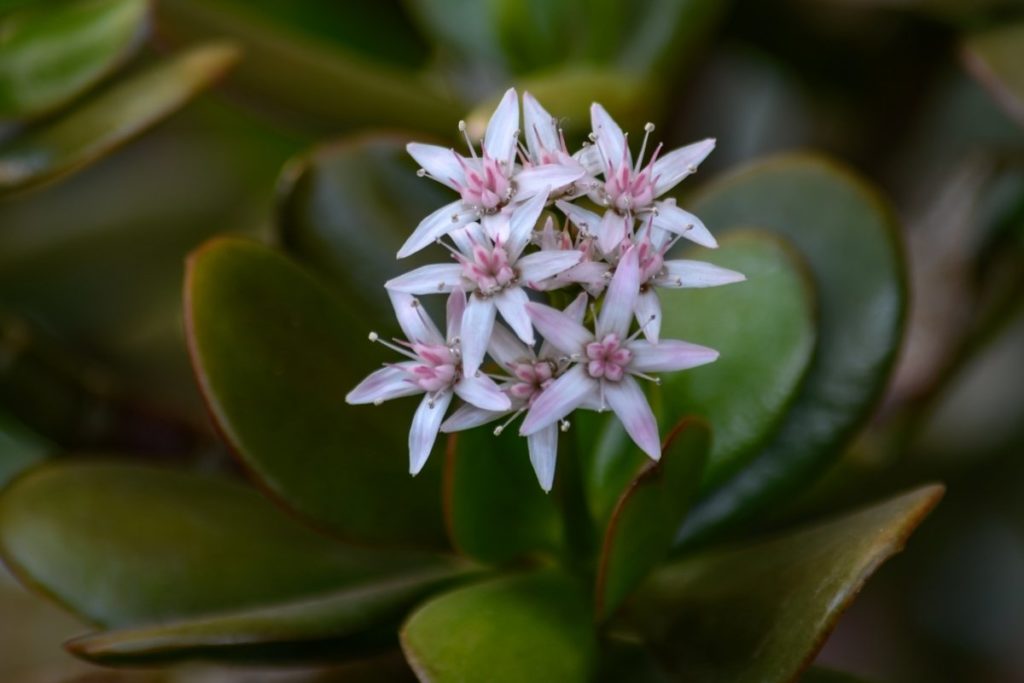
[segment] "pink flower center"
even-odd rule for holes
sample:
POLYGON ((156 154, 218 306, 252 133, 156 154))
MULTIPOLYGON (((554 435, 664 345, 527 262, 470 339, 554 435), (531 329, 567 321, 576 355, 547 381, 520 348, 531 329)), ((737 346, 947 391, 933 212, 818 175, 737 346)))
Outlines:
POLYGON ((525 402, 528 406, 532 406, 534 399, 553 382, 554 368, 551 362, 545 361, 537 361, 530 363, 518 363, 510 367, 515 378, 519 381, 511 386, 509 393, 512 397, 525 402))
POLYGON ((471 257, 462 259, 463 277, 473 283, 477 292, 485 296, 490 296, 517 282, 518 274, 510 264, 508 255, 504 247, 497 245, 488 250, 484 245, 474 245, 471 257))
POLYGON ((409 380, 428 393, 435 393, 450 387, 457 381, 459 372, 458 359, 449 347, 437 345, 414 344, 411 349, 423 362, 415 365, 408 369, 409 380))
POLYGON ((651 167, 649 166, 636 173, 627 163, 623 163, 614 169, 610 168, 606 176, 604 191, 608 206, 613 208, 623 213, 641 210, 647 208, 652 204, 655 197, 653 180, 651 176, 651 167))
POLYGON ((617 382, 621 380, 625 374, 626 368, 633 358, 632 352, 622 344, 617 334, 608 334, 600 341, 592 342, 586 346, 586 354, 588 359, 587 370, 589 375, 594 378, 603 378, 608 381, 617 382))
POLYGON ((460 156, 459 160, 465 174, 465 185, 456 184, 456 189, 460 192, 463 202, 473 207, 481 214, 492 214, 496 212, 510 200, 515 191, 514 185, 509 179, 503 166, 499 161, 485 154, 479 159, 467 160, 460 156))
POLYGON ((640 280, 642 287, 661 272, 664 268, 664 249, 660 250, 654 247, 649 238, 641 241, 638 245, 638 251, 640 266, 640 280))

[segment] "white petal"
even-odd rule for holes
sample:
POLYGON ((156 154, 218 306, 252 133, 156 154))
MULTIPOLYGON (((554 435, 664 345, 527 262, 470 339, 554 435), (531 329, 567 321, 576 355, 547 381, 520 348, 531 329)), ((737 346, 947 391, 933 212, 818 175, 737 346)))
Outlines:
POLYGON ((510 260, 516 260, 530 241, 535 226, 545 206, 547 199, 547 193, 543 192, 536 195, 529 200, 515 208, 509 218, 508 232, 506 244, 506 250, 510 260))
POLYGON ((678 340, 661 340, 657 345, 640 339, 629 344, 628 348, 634 354, 628 370, 632 372, 648 373, 653 372, 672 372, 692 368, 715 361, 720 354, 714 349, 678 340))
POLYGON ((639 293, 639 260, 637 248, 630 246, 621 258, 606 292, 596 327, 596 336, 599 340, 608 334, 617 334, 620 340, 627 338, 632 319, 636 299, 639 293))
POLYGON ((515 135, 519 126, 519 106, 517 93, 514 88, 510 88, 505 93, 501 101, 490 119, 484 135, 484 148, 489 157, 504 162, 510 162, 513 157, 515 142, 515 135))
POLYGON ((473 375, 479 368, 483 361, 494 323, 496 314, 496 310, 493 299, 470 295, 462 320, 461 335, 461 346, 464 375, 473 375))
POLYGON ((426 294, 447 293, 460 286, 462 269, 460 265, 454 264, 434 264, 423 266, 386 282, 385 287, 392 291, 422 295, 426 294))
POLYGON ((503 318, 520 339, 525 343, 532 346, 534 344, 533 327, 532 322, 526 308, 529 300, 525 292, 519 287, 506 289, 494 297, 494 301, 503 318))
POLYGON ((588 375, 582 365, 576 365, 556 380, 538 395, 520 427, 520 435, 528 436, 556 423, 574 410, 588 397, 598 391, 598 382, 588 375))
POLYGON ((443 345, 445 340, 418 300, 411 295, 401 292, 387 291, 396 314, 396 318, 407 340, 412 342, 439 345, 443 345))
POLYGON ((516 266, 523 282, 530 283, 539 282, 559 274, 578 264, 583 257, 583 253, 577 250, 550 250, 536 252, 520 259, 516 266))
POLYGON ((453 189, 457 189, 457 185, 465 185, 465 174, 456 152, 452 149, 439 146, 413 142, 408 144, 406 148, 408 152, 423 169, 435 180, 453 189))
POLYGON ((571 268, 556 278, 561 287, 568 283, 578 283, 584 286, 591 293, 602 290, 607 284, 605 277, 610 266, 606 263, 595 261, 584 261, 571 268))
POLYGON ((587 174, 594 175, 598 174, 605 170, 603 161, 599 148, 595 145, 587 145, 572 155, 575 160, 578 161, 585 170, 587 174))
POLYGON ((642 327, 644 335, 650 342, 657 343, 659 339, 661 326, 661 306, 658 296, 652 287, 640 293, 635 303, 635 317, 638 324, 642 327))
POLYGON ((449 235, 459 251, 466 255, 471 255, 474 245, 483 243, 487 238, 482 227, 479 223, 473 222, 453 231, 449 235))
POLYGON ((655 196, 659 196, 671 189, 689 175, 695 172, 699 164, 711 153, 715 145, 715 139, 709 138, 672 151, 656 161, 652 170, 655 196))
POLYGON ((556 463, 559 431, 558 426, 553 424, 527 437, 530 461, 535 471, 539 484, 545 492, 550 492, 553 485, 556 463))
POLYGON ((514 201, 522 201, 539 193, 547 197, 552 190, 562 188, 571 184, 584 176, 583 168, 574 165, 550 164, 545 164, 524 169, 515 175, 515 181, 517 189, 514 201))
POLYGON ((664 262, 665 271, 654 280, 658 286, 673 288, 704 288, 745 281, 746 277, 741 273, 701 261, 678 259, 664 262))
POLYGON ((621 215, 612 210, 607 210, 597 228, 594 232, 597 238, 598 246, 605 255, 613 253, 627 236, 632 219, 621 215))
POLYGON ((653 226, 681 236, 702 246, 710 248, 718 248, 717 242, 703 223, 698 217, 676 206, 675 201, 671 199, 655 203, 658 210, 653 219, 653 226))
POLYGON ((586 344, 595 340, 593 334, 573 318, 560 311, 545 305, 532 302, 527 305, 527 311, 535 327, 542 337, 556 349, 566 355, 582 353, 586 344))
POLYGON ((562 147, 554 117, 548 112, 543 107, 529 92, 523 92, 523 108, 525 131, 528 150, 536 158, 542 150, 556 151, 562 147))
POLYGON ((463 210, 462 201, 456 201, 438 209, 423 219, 397 253, 397 258, 404 258, 419 251, 439 238, 472 222, 474 217, 471 212, 463 210))
POLYGON ((593 103, 591 107, 591 119, 593 131, 596 137, 597 145, 602 155, 603 166, 619 167, 623 162, 630 166, 632 163, 626 140, 622 130, 603 107, 597 103, 593 103))
POLYGON ((598 230, 601 223, 602 217, 595 213, 571 203, 563 200, 557 200, 556 205, 566 216, 569 220, 584 232, 592 234, 598 230))
POLYGON ((410 361, 387 366, 372 373, 346 395, 346 402, 350 404, 366 404, 421 393, 422 389, 414 383, 409 381, 410 376, 405 369, 416 364, 410 361))
POLYGON ((410 474, 417 475, 426 462, 434 445, 439 428, 444 415, 452 398, 452 393, 447 391, 431 396, 424 396, 414 416, 409 435, 410 463, 410 474))
POLYGON ((450 433, 473 428, 486 424, 508 414, 507 411, 492 411, 479 408, 471 404, 463 404, 446 420, 442 424, 440 430, 445 433, 450 433))
POLYGON ((461 336, 462 319, 467 304, 466 295, 461 289, 455 289, 450 295, 446 304, 446 333, 449 344, 461 336))
POLYGON ((536 359, 533 350, 525 345, 514 333, 505 326, 500 324, 495 324, 493 328, 487 351, 496 362, 506 368, 513 364, 523 362, 532 362, 536 359))
POLYGON ((511 407, 511 402, 509 398, 489 376, 479 373, 474 375, 465 375, 454 385, 455 393, 466 402, 479 408, 494 411, 508 411, 511 407))
MULTIPOLYGON (((582 325, 590 299, 586 292, 582 292, 563 310, 563 314, 576 323, 582 325)), ((553 358, 558 352, 556 348, 549 342, 545 339, 542 343, 537 357, 548 359, 553 358)))
POLYGON ((656 421, 649 404, 638 383, 630 376, 626 376, 619 382, 604 382, 603 390, 606 401, 622 423, 626 431, 637 445, 650 457, 655 460, 660 459, 661 453, 660 441, 656 421))

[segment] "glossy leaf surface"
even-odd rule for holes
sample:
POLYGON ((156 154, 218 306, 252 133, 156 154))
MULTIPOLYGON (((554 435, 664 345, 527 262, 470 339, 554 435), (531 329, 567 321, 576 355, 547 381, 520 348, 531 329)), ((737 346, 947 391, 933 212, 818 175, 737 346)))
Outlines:
POLYGON ((964 43, 963 50, 964 59, 969 70, 992 94, 1008 113, 1024 126, 1024 22, 1006 25, 970 36, 964 43))
POLYGON ((30 430, 19 421, 4 412, 0 411, 0 489, 21 472, 42 460, 54 451, 54 446, 30 430))

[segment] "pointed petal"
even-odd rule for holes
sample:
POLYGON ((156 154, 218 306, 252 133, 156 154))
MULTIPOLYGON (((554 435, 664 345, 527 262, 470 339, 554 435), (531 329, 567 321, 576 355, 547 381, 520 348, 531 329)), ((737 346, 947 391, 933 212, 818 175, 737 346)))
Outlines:
POLYGON ((608 334, 617 334, 620 340, 628 336, 636 299, 639 293, 639 261, 637 248, 630 246, 620 260, 605 295, 596 327, 598 340, 608 334))
POLYGON ((595 231, 599 248, 605 254, 610 254, 615 251, 627 236, 632 219, 621 215, 612 210, 607 210, 603 216, 600 223, 595 231))
POLYGON ((495 319, 496 311, 493 299, 485 299, 473 294, 469 299, 463 316, 461 330, 461 345, 463 368, 464 374, 470 376, 476 373, 482 363, 491 334, 495 319))
POLYGON ((544 194, 546 198, 552 190, 564 187, 583 177, 584 173, 583 169, 574 165, 550 164, 545 164, 524 169, 516 174, 515 179, 517 190, 514 201, 521 201, 540 193, 544 194))
POLYGON ((657 460, 661 457, 660 441, 656 421, 650 406, 638 383, 630 376, 626 376, 619 382, 604 382, 604 396, 610 407, 616 414, 633 441, 652 459, 657 460))
POLYGON ((528 447, 530 460, 540 485, 545 492, 550 492, 553 485, 556 464, 559 430, 557 425, 553 424, 548 427, 528 436, 528 447))
POLYGON ((601 155, 600 149, 595 145, 586 145, 571 156, 578 161, 588 174, 593 176, 601 173, 604 169, 604 162, 601 155))
POLYGON ((716 350, 706 347, 679 340, 662 340, 656 344, 641 340, 630 342, 628 347, 634 356, 628 368, 629 371, 645 373, 656 372, 672 372, 692 368, 715 361, 720 356, 716 350))
POLYGON ((451 392, 447 391, 431 396, 424 396, 414 416, 409 435, 410 463, 410 474, 417 475, 426 462, 434 445, 441 422, 452 398, 451 392))
POLYGON ((636 300, 635 315, 638 324, 642 327, 644 335, 650 342, 655 343, 659 341, 661 325, 661 306, 658 296, 653 288, 648 288, 646 292, 641 292, 636 300))
POLYGON ((534 358, 534 352, 528 347, 511 331, 505 325, 495 324, 492 330, 490 342, 487 350, 491 357, 501 366, 507 368, 512 364, 522 362, 531 362, 534 358))
POLYGON ((600 226, 602 217, 595 213, 571 203, 563 200, 558 200, 555 205, 565 214, 568 219, 585 233, 593 234, 596 233, 600 226))
POLYGON ((597 392, 599 383, 588 375, 582 365, 576 365, 558 378, 542 392, 537 397, 521 425, 520 434, 526 436, 536 433, 545 428, 553 425, 577 408, 587 397, 597 392))
POLYGON ((408 152, 421 167, 435 180, 453 189, 465 184, 465 174, 457 154, 453 149, 434 145, 413 142, 408 144, 406 148, 408 152))
MULTIPOLYGON (((582 292, 563 310, 563 314, 577 324, 582 325, 590 299, 586 292, 582 292)), ((542 343, 539 350, 538 357, 549 359, 556 355, 558 351, 546 338, 542 343)))
POLYGON ((484 215, 480 220, 483 235, 488 239, 495 241, 507 242, 509 236, 510 226, 510 218, 513 211, 513 207, 507 206, 497 213, 484 215))
POLYGON ((492 411, 508 411, 511 407, 511 402, 509 398, 490 377, 481 374, 463 376, 455 385, 455 393, 466 402, 479 408, 492 411))
POLYGON ((476 222, 472 222, 449 233, 449 235, 459 251, 466 255, 472 254, 473 245, 483 243, 487 238, 481 225, 476 222))
POLYGON ((506 250, 511 261, 515 261, 529 243, 536 224, 545 206, 547 199, 547 192, 541 192, 514 209, 509 219, 508 234, 506 244, 506 250))
MULTIPOLYGON (((579 283, 592 294, 596 291, 603 290, 607 283, 606 277, 609 267, 607 263, 595 261, 584 261, 572 267, 557 277, 558 286, 564 286, 569 283, 579 283)), ((554 285, 546 289, 555 289, 554 285)))
POLYGON ((709 138, 672 151, 656 161, 652 170, 655 196, 660 196, 674 187, 686 177, 696 171, 698 166, 711 152, 714 148, 715 142, 714 138, 709 138))
POLYGON ((405 369, 416 364, 410 361, 387 366, 372 373, 346 395, 346 402, 350 404, 366 404, 421 393, 422 389, 412 382, 408 381, 409 375, 405 369))
POLYGON ((397 253, 397 258, 404 258, 419 251, 441 237, 472 222, 474 217, 471 212, 463 210, 461 201, 457 200, 438 209, 423 219, 397 253))
POLYGON ((717 242, 710 232, 698 217, 678 207, 672 199, 655 203, 658 210, 653 219, 653 227, 671 232, 700 245, 710 248, 718 248, 717 242))
POLYGON ((408 341, 419 343, 441 345, 445 344, 445 339, 427 314, 418 300, 411 295, 402 292, 388 291, 398 322, 408 341))
POLYGON ((523 110, 526 140, 528 149, 535 158, 543 150, 555 151, 562 147, 554 117, 548 112, 543 107, 528 91, 523 93, 523 110))
POLYGON ((579 263, 583 256, 582 252, 575 250, 547 250, 533 253, 520 259, 516 264, 523 282, 528 283, 539 282, 564 272, 579 263))
POLYGON ((440 430, 445 433, 450 433, 478 427, 498 419, 506 415, 508 411, 492 411, 479 408, 471 404, 463 404, 446 420, 442 424, 440 430))
POLYGON ((517 287, 504 290, 493 299, 502 316, 510 327, 523 342, 531 346, 534 344, 533 325, 526 308, 529 300, 524 290, 517 287))
POLYGON ((462 269, 460 265, 454 264, 433 264, 420 267, 386 282, 385 287, 392 291, 421 295, 451 292, 460 286, 462 269))
POLYGON ((510 162, 513 158, 516 134, 519 124, 519 106, 517 93, 514 88, 510 88, 505 93, 501 101, 490 119, 484 135, 484 149, 491 158, 503 162, 510 162))
POLYGON ((627 146, 627 142, 622 130, 603 107, 597 103, 593 103, 591 107, 591 120, 593 132, 596 137, 596 143, 602 155, 602 170, 606 170, 608 165, 618 167, 624 160, 628 165, 632 165, 632 159, 627 146))
POLYGON ((655 283, 659 286, 671 288, 704 288, 745 281, 746 277, 741 273, 712 264, 700 261, 680 259, 665 261, 663 273, 655 279, 655 283))
POLYGON ((560 311, 545 305, 532 302, 526 305, 527 311, 536 330, 556 349, 566 355, 582 353, 586 344, 595 340, 592 333, 571 317, 560 311))
POLYGON ((461 337, 462 318, 467 304, 466 295, 462 289, 455 289, 450 295, 446 303, 446 331, 448 343, 452 343, 457 338, 461 337))

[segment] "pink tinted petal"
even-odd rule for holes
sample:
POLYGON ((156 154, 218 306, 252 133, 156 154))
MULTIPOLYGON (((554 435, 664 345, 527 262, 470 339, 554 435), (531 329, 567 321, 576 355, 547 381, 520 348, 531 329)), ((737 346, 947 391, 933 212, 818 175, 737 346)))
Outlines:
POLYGON ((708 248, 717 248, 718 244, 714 237, 698 217, 678 207, 672 199, 656 203, 658 211, 653 220, 653 227, 679 235, 695 243, 708 248))
POLYGON ((525 169, 516 174, 515 180, 517 188, 515 201, 522 201, 538 194, 543 194, 546 199, 551 190, 564 187, 580 179, 584 174, 583 169, 574 165, 546 164, 525 169))
POLYGON ((553 151, 561 149, 561 143, 554 117, 544 109, 542 105, 528 92, 523 93, 523 108, 525 131, 527 146, 531 154, 535 157, 543 150, 553 151))
POLYGON ((507 411, 495 411, 485 410, 469 404, 463 404, 446 420, 442 424, 440 430, 445 433, 450 433, 478 427, 498 419, 507 414, 507 411))
POLYGON ((563 200, 558 200, 555 205, 566 215, 569 220, 584 232, 590 234, 596 233, 600 226, 601 222, 601 216, 588 210, 563 200))
POLYGON ((462 319, 467 304, 466 295, 461 289, 455 289, 450 295, 446 304, 446 331, 448 343, 452 343, 457 338, 461 336, 462 319))
POLYGON ((452 398, 452 393, 447 391, 431 396, 424 396, 414 416, 409 435, 410 465, 410 474, 415 475, 421 470, 428 458, 435 442, 440 425, 452 398))
MULTIPOLYGON (((602 290, 607 284, 606 275, 610 266, 604 262, 590 261, 584 261, 571 268, 556 278, 559 287, 569 283, 578 283, 582 285, 591 293, 602 290)), ((549 286, 553 290, 556 286, 549 286)))
POLYGON ((635 310, 635 317, 638 324, 642 327, 644 335, 650 342, 657 343, 660 337, 661 321, 661 307, 659 299, 653 288, 650 288, 646 291, 640 293, 636 301, 635 310))
POLYGON ((457 383, 454 388, 456 394, 466 402, 479 408, 492 411, 508 411, 511 407, 511 401, 507 395, 503 393, 496 383, 486 375, 479 374, 463 376, 457 383))
POLYGON ((406 148, 408 152, 421 167, 434 179, 453 189, 465 184, 465 176, 463 168, 455 151, 449 148, 413 142, 408 144, 406 148))
POLYGON ((547 192, 542 192, 515 208, 509 218, 509 224, 507 233, 506 250, 511 261, 515 261, 530 241, 534 228, 544 208, 547 198, 547 192))
POLYGON ((539 394, 527 414, 520 429, 520 435, 528 436, 556 423, 574 410, 589 396, 596 393, 599 387, 597 381, 588 376, 581 365, 576 365, 556 380, 539 394))
POLYGON ((544 339, 560 352, 567 355, 583 353, 585 345, 595 340, 593 334, 573 318, 560 311, 545 305, 532 302, 526 305, 527 312, 531 319, 534 326, 544 339))
POLYGON ((482 227, 479 223, 473 222, 459 229, 452 231, 449 235, 459 251, 466 255, 471 254, 473 250, 474 245, 483 243, 487 238, 482 227))
POLYGON ((397 320, 407 340, 417 343, 435 345, 445 345, 445 340, 418 300, 411 295, 401 292, 387 291, 395 312, 397 320))
POLYGON ((704 262, 692 260, 680 260, 668 260, 664 264, 664 271, 655 280, 656 284, 663 287, 676 288, 704 288, 745 281, 746 277, 741 273, 704 262))
POLYGON ((463 210, 461 201, 456 201, 438 209, 423 219, 397 253, 397 258, 404 258, 419 251, 441 237, 472 222, 474 217, 470 212, 463 210))
POLYGON ((410 361, 384 367, 372 373, 346 395, 346 402, 350 404, 364 404, 417 394, 423 392, 418 386, 408 380, 409 376, 405 369, 415 365, 414 361, 410 361))
POLYGON ((482 363, 495 321, 496 309, 492 299, 485 299, 473 294, 469 299, 463 316, 461 330, 461 345, 463 368, 464 374, 468 376, 474 375, 482 363))
POLYGON ((715 139, 709 138, 675 150, 663 156, 655 162, 653 169, 654 190, 655 196, 660 196, 674 187, 686 177, 695 172, 700 163, 711 153, 715 145, 715 139))
POLYGON ((433 294, 450 292, 461 285, 461 265, 454 264, 434 264, 423 266, 386 282, 385 287, 390 290, 410 294, 433 294))
POLYGON ((532 350, 519 340, 517 336, 502 324, 495 324, 492 330, 490 342, 487 349, 492 358, 503 367, 507 368, 514 363, 527 362, 534 360, 534 354, 532 350))
POLYGON ((514 88, 510 88, 505 93, 489 121, 485 132, 483 145, 486 152, 493 159, 504 162, 512 160, 515 141, 515 135, 519 125, 519 106, 517 93, 514 88))
POLYGON ((656 344, 639 340, 629 343, 628 348, 633 354, 633 359, 628 368, 632 372, 648 373, 653 372, 672 372, 692 368, 715 361, 720 354, 714 349, 678 340, 662 340, 656 344))
POLYGON ((593 176, 599 174, 605 170, 604 163, 599 148, 595 145, 589 145, 584 147, 572 155, 575 160, 580 163, 587 173, 593 176))
POLYGON ((661 457, 660 441, 656 421, 649 404, 639 385, 632 377, 627 376, 619 382, 605 382, 603 387, 605 399, 616 414, 633 441, 652 459, 657 460, 661 457))
POLYGON ((577 264, 583 257, 582 251, 574 250, 547 250, 533 253, 520 259, 517 264, 522 281, 527 284, 541 281, 562 273, 577 264))
POLYGON ((553 485, 556 465, 559 429, 557 425, 553 424, 527 437, 530 461, 535 471, 539 484, 545 492, 550 492, 553 485))
POLYGON ((504 290, 493 299, 503 318, 520 339, 525 343, 532 346, 534 344, 533 325, 526 308, 529 300, 525 292, 519 287, 504 290))
MULTIPOLYGON (((563 311, 563 314, 576 323, 582 325, 590 299, 584 291, 578 295, 563 311)), ((549 342, 545 339, 541 345, 539 350, 538 357, 548 359, 553 358, 558 352, 556 348, 549 342)))
POLYGON ((620 340, 628 336, 636 299, 639 293, 639 261, 637 247, 629 247, 621 258, 607 290, 597 323, 597 338, 602 338, 608 334, 617 334, 620 340))
POLYGON ((591 107, 591 120, 593 132, 597 139, 597 145, 602 155, 603 171, 609 164, 616 168, 625 160, 626 165, 632 165, 632 159, 626 145, 626 139, 621 129, 604 108, 599 103, 593 103, 591 107))
POLYGON ((610 209, 605 212, 595 232, 599 248, 605 254, 610 254, 620 245, 627 235, 631 219, 621 215, 610 209))

